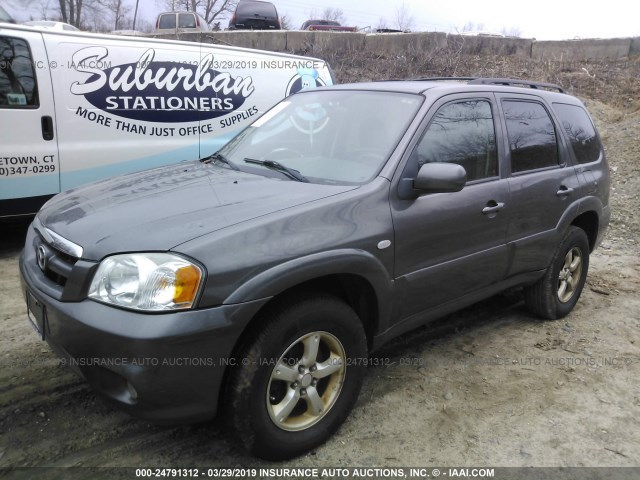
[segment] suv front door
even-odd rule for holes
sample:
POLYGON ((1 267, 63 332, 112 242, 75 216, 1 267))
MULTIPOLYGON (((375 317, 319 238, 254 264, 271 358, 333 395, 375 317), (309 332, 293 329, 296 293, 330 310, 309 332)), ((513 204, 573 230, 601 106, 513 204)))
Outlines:
POLYGON ((455 300, 465 295, 499 281, 505 277, 508 261, 506 242, 509 195, 507 180, 500 177, 499 154, 495 131, 496 110, 493 95, 448 96, 438 102, 431 108, 428 124, 413 148, 404 168, 397 193, 390 195, 395 234, 395 276, 400 290, 404 292, 400 317, 406 318, 432 308, 455 300), (415 177, 420 166, 428 162, 450 162, 462 165, 467 172, 467 183, 460 192, 424 194, 416 198, 406 198, 406 185, 415 177))

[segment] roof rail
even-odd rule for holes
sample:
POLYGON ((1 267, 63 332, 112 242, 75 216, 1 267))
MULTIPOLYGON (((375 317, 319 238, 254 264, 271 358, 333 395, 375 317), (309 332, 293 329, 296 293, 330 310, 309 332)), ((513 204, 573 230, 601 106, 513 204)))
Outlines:
POLYGON ((410 79, 410 81, 465 81, 469 82, 472 81, 477 80, 477 77, 420 77, 416 78, 410 79))
POLYGON ((469 84, 495 85, 516 86, 525 86, 533 89, 537 89, 541 88, 545 89, 556 90, 561 93, 565 93, 563 88, 555 84, 516 79, 502 78, 477 78, 469 80, 469 84))

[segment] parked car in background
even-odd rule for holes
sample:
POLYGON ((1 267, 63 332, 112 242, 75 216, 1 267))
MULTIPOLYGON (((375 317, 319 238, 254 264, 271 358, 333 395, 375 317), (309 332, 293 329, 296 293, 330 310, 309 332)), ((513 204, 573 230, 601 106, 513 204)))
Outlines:
POLYGON ((269 2, 254 0, 241 0, 238 4, 234 13, 229 23, 229 30, 241 29, 262 30, 281 30, 281 23, 275 5, 269 2))
POLYGON ((22 23, 28 26, 34 26, 53 30, 62 31, 81 31, 76 27, 64 22, 41 20, 39 21, 30 21, 22 23))
POLYGON ((184 33, 196 33, 210 30, 209 26, 205 20, 195 12, 183 12, 174 11, 170 12, 164 12, 158 15, 156 22, 156 28, 154 33, 159 34, 184 33))
POLYGON ((522 285, 527 308, 542 319, 558 319, 568 315, 577 303, 586 280, 590 253, 599 245, 609 222, 609 173, 603 147, 585 105, 556 86, 520 80, 477 79, 463 83, 439 80, 373 82, 305 90, 288 96, 210 157, 97 182, 56 196, 43 207, 29 229, 20 263, 23 293, 34 328, 96 390, 129 413, 158 422, 190 422, 211 419, 218 410, 253 454, 273 460, 292 458, 318 446, 339 428, 356 402, 367 365, 387 365, 369 354, 396 336, 510 288, 522 285))
POLYGON ((16 23, 15 21, 9 14, 1 5, 0 8, 0 22, 12 23, 16 23))
POLYGON ((353 32, 357 32, 357 27, 353 27, 343 26, 337 21, 325 20, 307 20, 301 25, 301 30, 314 31, 332 31, 353 32))

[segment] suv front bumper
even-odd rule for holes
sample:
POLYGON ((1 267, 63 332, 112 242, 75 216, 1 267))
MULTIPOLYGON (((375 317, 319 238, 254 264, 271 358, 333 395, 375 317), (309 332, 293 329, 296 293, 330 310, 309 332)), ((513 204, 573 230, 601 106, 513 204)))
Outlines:
POLYGON ((33 278, 37 273, 37 266, 27 264, 24 252, 19 259, 22 291, 31 312, 29 316, 39 333, 67 365, 87 380, 91 387, 112 401, 129 414, 158 423, 182 423, 206 420, 215 416, 225 370, 234 360, 229 360, 238 339, 250 320, 268 299, 239 304, 161 314, 146 314, 116 308, 87 299, 77 302, 62 302, 40 291, 37 286, 42 280, 33 278))

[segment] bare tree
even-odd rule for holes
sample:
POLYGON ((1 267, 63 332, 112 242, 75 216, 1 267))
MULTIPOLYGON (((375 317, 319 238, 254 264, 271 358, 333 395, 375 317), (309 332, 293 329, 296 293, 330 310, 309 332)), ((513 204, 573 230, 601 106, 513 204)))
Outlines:
POLYGON ((292 28, 292 22, 290 18, 287 14, 280 15, 280 19, 281 29, 286 30, 291 30, 292 28))
POLYGON ((469 32, 480 31, 484 29, 484 25, 485 24, 481 23, 476 24, 472 22, 468 22, 462 27, 461 32, 469 32))
POLYGON ((321 19, 331 21, 335 21, 341 24, 347 23, 346 18, 342 9, 338 8, 327 7, 323 11, 321 19))
POLYGON ((415 20, 413 16, 407 7, 404 3, 396 9, 396 13, 395 17, 396 25, 399 30, 406 31, 410 31, 415 25, 415 20))
POLYGON ((124 28, 125 19, 129 14, 131 10, 131 6, 125 5, 125 0, 96 0, 98 5, 102 7, 112 14, 113 18, 114 30, 118 30, 124 28))
POLYGON ((389 28, 388 24, 386 19, 382 18, 380 18, 376 27, 377 30, 388 30, 389 28))
POLYGON ((75 26, 79 28, 81 23, 84 0, 59 0, 60 14, 63 22, 68 23, 75 26))
POLYGON ((505 27, 503 27, 500 33, 507 37, 516 37, 518 38, 522 36, 522 32, 520 28, 514 27, 509 28, 505 27))
POLYGON ((217 19, 226 13, 234 11, 239 0, 162 0, 157 3, 159 3, 169 10, 176 10, 193 11, 199 14, 210 26, 217 19))

